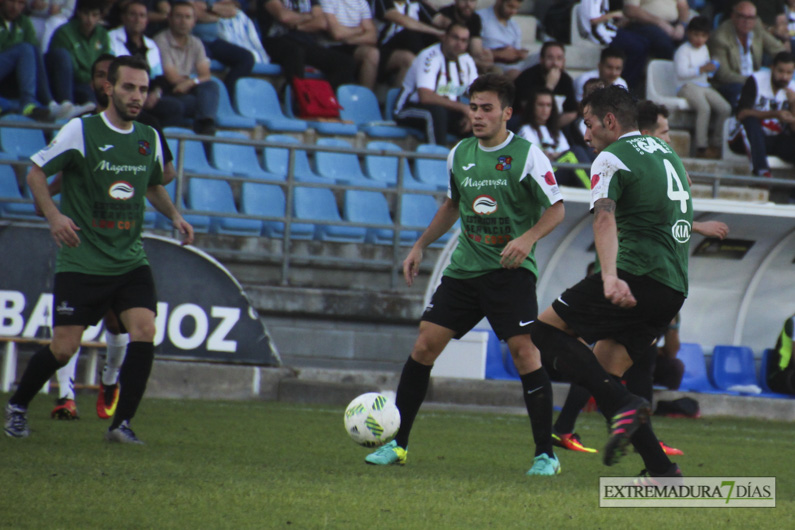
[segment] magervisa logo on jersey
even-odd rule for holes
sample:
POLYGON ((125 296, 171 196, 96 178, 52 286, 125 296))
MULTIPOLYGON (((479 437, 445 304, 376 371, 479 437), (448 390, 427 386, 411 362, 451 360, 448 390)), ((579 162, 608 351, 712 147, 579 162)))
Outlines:
POLYGON ((472 208, 475 213, 482 215, 488 215, 492 214, 497 211, 498 207, 497 201, 493 198, 487 195, 480 195, 473 200, 472 208))
POLYGON ((691 230, 691 226, 689 222, 685 220, 678 220, 672 227, 672 234, 674 239, 679 243, 686 243, 690 240, 691 230))
POLYGON ((133 186, 129 183, 125 181, 117 181, 112 184, 109 189, 108 193, 111 198, 118 200, 126 200, 131 199, 134 195, 135 191, 133 186))

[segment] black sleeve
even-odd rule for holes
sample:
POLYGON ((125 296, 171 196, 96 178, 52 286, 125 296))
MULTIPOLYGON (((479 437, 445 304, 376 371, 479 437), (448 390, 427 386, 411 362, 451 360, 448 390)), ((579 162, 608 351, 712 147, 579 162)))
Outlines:
POLYGON ((419 19, 420 21, 430 25, 433 23, 433 18, 439 13, 436 9, 429 4, 424 1, 425 0, 420 0, 419 19))
POLYGON ((163 160, 164 166, 173 160, 173 155, 171 151, 168 143, 161 128, 157 126, 155 129, 160 139, 161 144, 163 152, 163 160))
POLYGON ((757 92, 757 87, 755 79, 753 76, 749 76, 742 89, 738 105, 738 110, 749 109, 753 108, 756 100, 757 92))
POLYGON ((391 9, 395 9, 394 0, 376 0, 373 2, 372 9, 374 18, 383 21, 385 13, 391 9))
POLYGON ((576 112, 580 109, 574 92, 573 83, 571 76, 564 72, 561 77, 557 86, 556 85, 555 93, 561 96, 565 96, 566 98, 563 104, 563 112, 576 112))

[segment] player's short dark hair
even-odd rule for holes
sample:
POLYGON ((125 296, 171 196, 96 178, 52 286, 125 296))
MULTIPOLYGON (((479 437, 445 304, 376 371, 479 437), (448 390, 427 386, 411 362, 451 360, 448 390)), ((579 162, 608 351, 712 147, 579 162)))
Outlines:
POLYGON ((608 46, 601 51, 600 56, 600 63, 604 63, 608 58, 618 58, 622 60, 622 61, 626 61, 626 55, 623 50, 614 46, 608 46))
POLYGON ((106 61, 114 61, 117 57, 109 53, 103 53, 96 58, 92 64, 91 71, 91 77, 93 78, 96 72, 96 68, 99 63, 106 61))
POLYGON ((149 7, 145 0, 130 0, 122 6, 122 13, 126 13, 131 5, 139 5, 143 6, 147 9, 147 13, 149 11, 149 7))
POLYGON ((774 57, 772 63, 772 67, 780 63, 795 63, 795 55, 789 52, 784 51, 777 53, 774 57))
POLYGON ((468 96, 471 99, 475 93, 486 92, 495 92, 497 95, 503 109, 512 106, 515 98, 515 88, 512 81, 502 74, 489 73, 480 76, 471 84, 468 90, 468 96))
POLYGON ((565 52, 565 46, 561 42, 555 41, 547 41, 543 43, 543 44, 540 50, 539 55, 540 58, 543 58, 547 49, 554 47, 558 47, 565 52))
POLYGON ((126 56, 116 57, 110 65, 109 67, 107 80, 112 85, 114 85, 118 78, 119 70, 122 66, 145 71, 149 76, 149 68, 146 62, 138 56, 131 56, 126 56))
POLYGON ((662 116, 667 119, 669 115, 669 111, 665 105, 658 104, 650 100, 643 100, 637 104, 637 122, 639 130, 645 130, 654 131, 657 126, 658 117, 662 116))
POLYGON ((607 85, 598 77, 588 79, 583 86, 583 98, 588 95, 595 90, 603 88, 607 85))
POLYGON ((709 34, 712 26, 710 21, 707 17, 703 16, 697 16, 690 20, 687 26, 687 31, 706 33, 709 34))
POLYGON ((612 85, 611 86, 595 90, 583 99, 582 104, 582 108, 590 107, 590 112, 601 121, 608 113, 612 113, 616 118, 620 126, 625 129, 631 129, 637 127, 637 102, 623 86, 612 85))
POLYGON ((102 0, 77 0, 76 5, 74 11, 75 15, 78 11, 82 12, 91 11, 97 10, 102 11, 104 5, 102 0))

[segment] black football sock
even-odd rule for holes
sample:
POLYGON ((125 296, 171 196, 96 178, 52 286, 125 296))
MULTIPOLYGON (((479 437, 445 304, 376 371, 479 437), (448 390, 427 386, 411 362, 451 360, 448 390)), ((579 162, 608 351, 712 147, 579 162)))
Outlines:
POLYGON ((568 394, 560 413, 554 425, 554 431, 559 434, 568 434, 573 433, 576 421, 581 411, 587 403, 591 396, 590 392, 579 384, 571 384, 568 394))
POLYGON ((154 359, 154 344, 146 342, 130 342, 127 347, 127 352, 119 376, 120 389, 119 402, 109 430, 117 428, 122 422, 131 420, 135 414, 144 394, 154 359))
POLYGON ((649 420, 640 426, 632 437, 631 442, 644 461, 645 466, 651 475, 662 475, 670 468, 672 463, 660 445, 659 441, 653 431, 649 420))
POLYGON ((403 369, 397 389, 396 404, 401 416, 401 424, 395 439, 398 446, 405 449, 408 445, 408 439, 416 416, 426 396, 429 385, 432 366, 426 366, 409 357, 403 369))
POLYGON ((52 377, 55 372, 65 364, 58 361, 53 354, 48 344, 38 350, 31 358, 22 376, 19 384, 15 392, 9 400, 11 404, 26 408, 45 383, 52 377))
POLYGON ((626 387, 631 393, 644 398, 651 404, 653 392, 653 374, 656 361, 657 349, 656 345, 652 345, 643 355, 641 355, 625 373, 623 378, 626 382, 626 387))
POLYGON ((591 349, 575 338, 554 327, 537 320, 530 327, 532 339, 541 352, 542 362, 560 374, 570 382, 579 384, 587 389, 594 397, 602 413, 609 418, 628 399, 630 394, 626 388, 609 375, 599 363, 591 349))
POLYGON ((545 453, 550 457, 554 456, 552 448, 551 432, 552 422, 552 388, 550 379, 545 369, 542 367, 537 370, 520 376, 523 389, 523 395, 526 407, 530 419, 535 445, 535 456, 545 453))

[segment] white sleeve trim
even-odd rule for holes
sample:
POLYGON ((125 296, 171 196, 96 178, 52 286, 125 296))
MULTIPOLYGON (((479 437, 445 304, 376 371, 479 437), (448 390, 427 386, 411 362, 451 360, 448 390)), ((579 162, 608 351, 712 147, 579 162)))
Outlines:
POLYGON ((593 209, 596 201, 600 199, 607 198, 611 179, 618 170, 630 171, 628 167, 614 154, 603 150, 597 157, 593 163, 591 169, 591 199, 590 208, 593 209))
POLYGON ((519 181, 521 181, 528 175, 535 181, 547 197, 550 203, 553 204, 563 200, 562 194, 554 176, 553 168, 548 158, 535 144, 531 144, 529 148, 525 166, 519 181))
POLYGON ((81 118, 74 118, 67 123, 58 133, 54 139, 44 148, 30 157, 31 161, 35 163, 38 167, 43 167, 53 159, 71 149, 76 149, 84 158, 85 154, 84 140, 82 122, 81 118))

